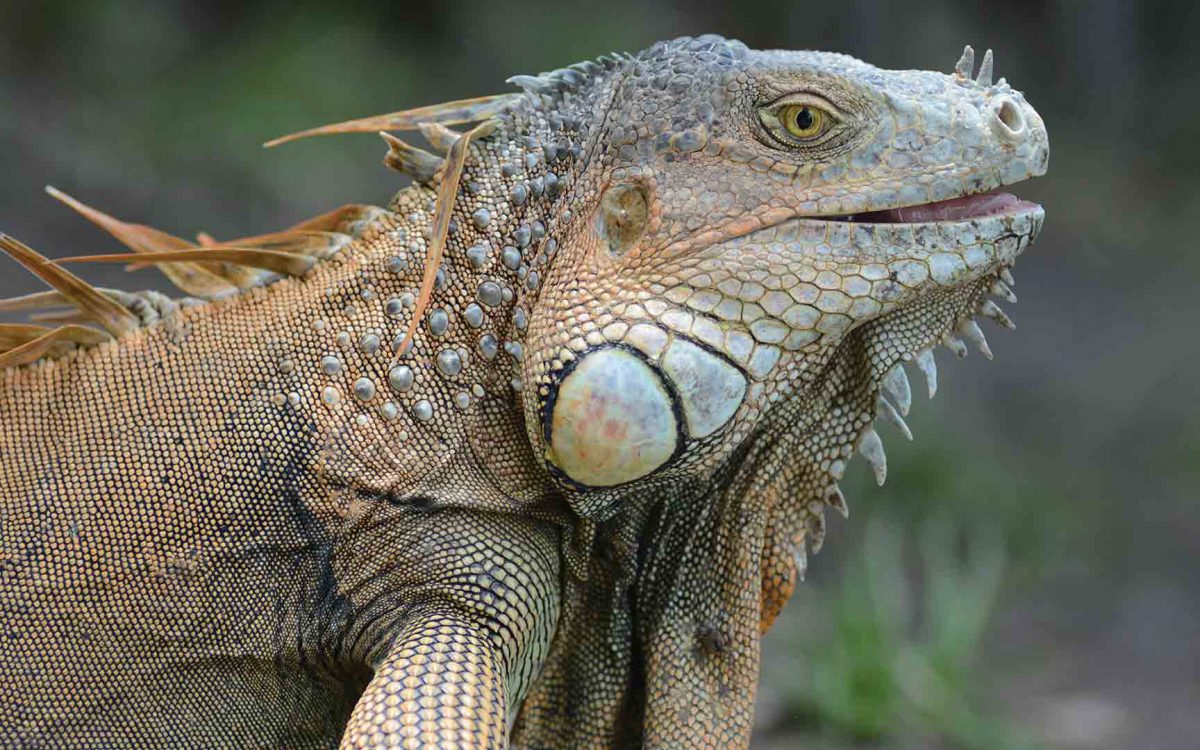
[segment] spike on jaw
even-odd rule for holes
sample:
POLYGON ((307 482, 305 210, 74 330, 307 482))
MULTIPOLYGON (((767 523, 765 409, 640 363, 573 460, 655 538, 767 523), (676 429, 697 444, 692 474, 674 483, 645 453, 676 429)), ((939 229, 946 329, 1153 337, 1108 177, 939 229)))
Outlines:
POLYGON ((844 519, 848 519, 849 513, 848 503, 843 493, 838 485, 834 484, 829 487, 825 495, 825 500, 826 504, 834 508, 841 514, 844 519))
POLYGON ((876 481, 879 486, 883 486, 887 476, 887 463, 882 441, 873 427, 868 426, 864 431, 859 440, 858 450, 871 466, 876 481))
POLYGON ((805 580, 807 569, 807 557, 806 542, 802 539, 794 545, 793 552, 793 559, 797 572, 798 579, 802 582, 805 580))
POLYGON ((915 361, 918 368, 924 376, 927 383, 929 398, 932 399, 936 394, 938 386, 938 376, 936 363, 932 349, 927 349, 918 353, 915 361))
POLYGON ((985 300, 980 307, 979 313, 993 320, 999 325, 1010 330, 1015 330, 1016 326, 1011 319, 1000 307, 990 300, 985 300))
POLYGON ((1012 304, 1017 303, 1017 298, 1015 294, 1005 282, 997 278, 993 283, 990 290, 993 294, 1002 298, 1012 304))
POLYGON ((961 340, 950 334, 946 334, 941 338, 941 343, 949 349, 960 359, 966 358, 968 351, 966 346, 961 340))
POLYGON ((885 398, 879 397, 879 410, 886 419, 898 428, 908 441, 913 441, 913 436, 911 430, 903 418, 894 406, 885 398))
POLYGON ((993 359, 993 354, 982 331, 973 319, 968 318, 961 323, 957 330, 965 338, 975 345, 978 350, 989 360, 993 359))
POLYGON ((911 388, 902 364, 897 363, 884 377, 882 383, 884 389, 890 393, 896 400, 900 414, 907 416, 911 407, 911 388))
POLYGON ((336 123, 289 134, 266 142, 263 147, 269 148, 303 138, 320 135, 397 130, 416 130, 421 123, 439 123, 445 125, 462 124, 483 121, 493 118, 519 99, 520 94, 508 93, 454 101, 386 114, 336 123))
POLYGON ((810 542, 812 555, 820 554, 826 534, 826 525, 824 513, 824 506, 820 503, 810 503, 808 516, 805 523, 806 535, 810 542))

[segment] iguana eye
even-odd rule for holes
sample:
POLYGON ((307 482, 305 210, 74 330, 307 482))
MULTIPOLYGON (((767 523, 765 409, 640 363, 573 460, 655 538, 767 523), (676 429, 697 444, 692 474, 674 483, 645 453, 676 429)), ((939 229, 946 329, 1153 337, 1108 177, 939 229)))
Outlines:
POLYGON ((763 107, 759 112, 763 125, 774 138, 786 145, 805 146, 824 141, 826 136, 839 124, 840 119, 831 106, 825 106, 823 102, 814 101, 814 97, 806 95, 801 98, 791 98, 763 107))

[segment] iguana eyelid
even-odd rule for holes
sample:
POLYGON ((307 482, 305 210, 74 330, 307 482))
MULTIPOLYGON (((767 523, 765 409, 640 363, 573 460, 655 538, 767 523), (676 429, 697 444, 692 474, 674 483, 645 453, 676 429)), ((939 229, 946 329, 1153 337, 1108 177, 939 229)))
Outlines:
POLYGON ((765 110, 776 112, 786 106, 793 105, 809 105, 823 110, 837 123, 846 119, 846 112, 822 95, 806 91, 797 91, 780 97, 767 104, 760 107, 760 111, 765 110))

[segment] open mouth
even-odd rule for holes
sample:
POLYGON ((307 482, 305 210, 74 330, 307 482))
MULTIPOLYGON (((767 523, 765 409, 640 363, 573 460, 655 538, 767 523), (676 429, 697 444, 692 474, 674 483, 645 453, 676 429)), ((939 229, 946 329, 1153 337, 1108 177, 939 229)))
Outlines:
POLYGON ((1022 200, 1010 193, 992 191, 923 204, 848 215, 822 217, 828 220, 861 223, 889 224, 902 223, 927 223, 961 221, 992 216, 1020 213, 1041 208, 1039 204, 1022 200))

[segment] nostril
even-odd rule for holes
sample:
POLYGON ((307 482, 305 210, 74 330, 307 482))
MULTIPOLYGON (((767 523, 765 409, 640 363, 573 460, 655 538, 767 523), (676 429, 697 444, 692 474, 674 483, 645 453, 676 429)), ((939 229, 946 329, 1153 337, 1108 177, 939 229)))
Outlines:
POLYGON ((1020 109, 1014 101, 1006 96, 995 102, 994 109, 996 121, 1002 134, 1012 137, 1020 136, 1025 128, 1025 121, 1020 109))
POLYGON ((1007 99, 1001 102, 998 111, 998 115, 1002 123, 1010 130, 1015 132, 1020 130, 1023 126, 1023 119, 1018 109, 1012 101, 1007 99))

